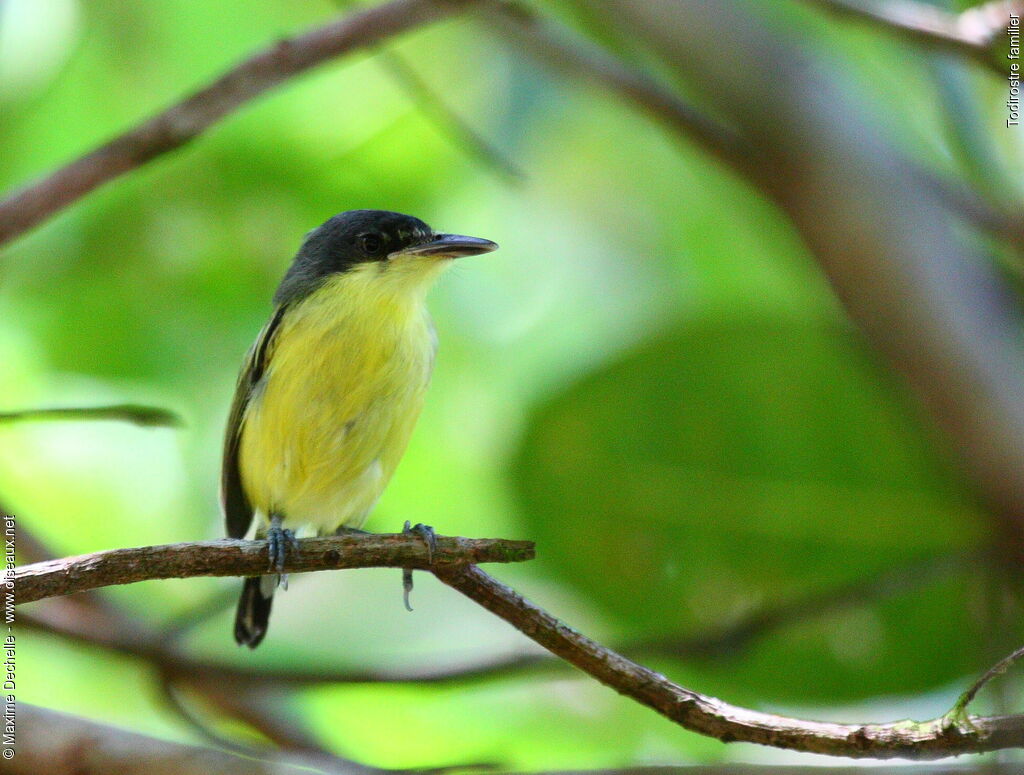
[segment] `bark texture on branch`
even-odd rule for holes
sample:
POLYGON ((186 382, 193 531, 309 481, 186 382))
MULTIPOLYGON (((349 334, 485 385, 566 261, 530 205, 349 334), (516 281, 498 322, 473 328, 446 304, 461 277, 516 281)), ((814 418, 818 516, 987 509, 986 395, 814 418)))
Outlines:
POLYGON ((859 758, 896 758, 931 759, 1024 746, 1024 716, 990 717, 971 717, 972 727, 958 726, 943 719, 925 722, 900 721, 888 724, 843 724, 801 720, 741 708, 679 686, 662 675, 633 662, 582 635, 476 567, 452 567, 434 570, 435 576, 500 617, 545 648, 616 691, 648 707, 689 730, 726 742, 748 742, 805 752, 859 758))
MULTIPOLYGON (((17 568, 15 574, 15 605, 107 586, 133 583, 146 580, 203 576, 257 576, 268 572, 267 541, 223 540, 109 550, 92 554, 42 562, 17 568)), ((283 571, 289 573, 372 567, 390 567, 428 570, 438 566, 457 564, 525 561, 534 558, 533 542, 437 536, 437 546, 429 557, 426 544, 420 537, 401 534, 367 534, 363 535, 301 539, 300 550, 288 556, 283 571)))

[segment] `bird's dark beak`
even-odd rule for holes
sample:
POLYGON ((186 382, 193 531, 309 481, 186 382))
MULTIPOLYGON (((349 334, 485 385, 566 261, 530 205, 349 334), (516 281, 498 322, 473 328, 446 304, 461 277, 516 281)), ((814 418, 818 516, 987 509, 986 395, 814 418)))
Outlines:
POLYGON ((498 244, 485 239, 468 236, 449 234, 435 234, 430 241, 408 247, 390 254, 389 259, 399 255, 422 256, 428 256, 442 258, 454 258, 481 254, 493 251, 498 248, 498 244))

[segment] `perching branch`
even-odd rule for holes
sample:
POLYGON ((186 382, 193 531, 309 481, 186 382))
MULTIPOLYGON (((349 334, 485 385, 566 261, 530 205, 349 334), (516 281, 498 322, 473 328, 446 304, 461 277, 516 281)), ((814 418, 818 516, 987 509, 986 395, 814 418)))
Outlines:
POLYGON ((198 92, 46 177, 19 190, 0 203, 0 245, 5 244, 101 185, 147 162, 157 156, 179 148, 249 101, 287 80, 332 58, 364 48, 406 31, 452 14, 473 0, 393 0, 382 5, 371 7, 292 38, 284 39, 244 61, 198 92))
MULTIPOLYGON (((155 631, 131 612, 122 608, 98 590, 75 595, 50 599, 38 612, 42 616, 38 619, 22 610, 18 615, 18 625, 47 629, 47 622, 60 623, 52 631, 59 635, 80 632, 82 642, 91 643, 90 636, 111 639, 124 647, 121 653, 147 660, 159 676, 162 693, 171 709, 180 715, 183 721, 208 737, 219 748, 249 756, 266 756, 268 752, 238 745, 217 733, 199 717, 177 691, 176 680, 227 716, 239 720, 253 728, 284 750, 302 757, 302 764, 322 764, 330 771, 342 770, 353 775, 378 775, 387 771, 342 758, 324 749, 297 724, 283 717, 261 698, 279 688, 271 682, 252 681, 247 684, 231 679, 237 675, 229 672, 226 680, 214 670, 202 670, 202 663, 192 665, 187 657, 180 654, 175 645, 175 629, 155 631)), ((32 563, 55 559, 55 555, 19 521, 16 542, 18 555, 32 563)))
MULTIPOLYGON (((107 586, 133 583, 146 580, 208 576, 257 576, 268 572, 266 541, 221 540, 111 550, 17 567, 15 574, 15 605, 107 586)), ((299 550, 289 557, 283 569, 284 574, 366 567, 386 567, 426 569, 453 564, 526 561, 534 557, 533 542, 437 536, 437 546, 429 558, 427 545, 418 537, 401 534, 362 535, 302 539, 299 550)))
POLYGON ((895 758, 934 759, 948 756, 1024 746, 1024 716, 970 717, 970 725, 961 727, 940 719, 922 723, 903 721, 886 724, 841 724, 801 720, 740 708, 682 687, 660 674, 635 663, 580 634, 478 568, 463 566, 433 569, 439 579, 502 618, 537 643, 613 689, 650 708, 687 729, 726 742, 748 742, 811 753, 860 758, 895 758))

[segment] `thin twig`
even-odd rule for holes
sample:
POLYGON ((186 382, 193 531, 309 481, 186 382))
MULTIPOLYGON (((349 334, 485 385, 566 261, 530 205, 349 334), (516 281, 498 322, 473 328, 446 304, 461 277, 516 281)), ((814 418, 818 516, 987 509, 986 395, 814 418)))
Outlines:
MULTIPOLYGON (((534 11, 516 3, 490 0, 481 6, 487 13, 484 17, 500 37, 568 75, 585 77, 609 90, 676 133, 692 141, 760 188, 764 188, 761 178, 765 170, 765 161, 741 130, 709 116, 646 74, 561 28, 558 24, 540 18, 534 11)), ((898 163, 914 181, 939 194, 949 209, 977 228, 1011 244, 1018 253, 1024 254, 1024 214, 1017 205, 1007 208, 993 203, 959 181, 950 180, 905 158, 900 158, 898 163)))
POLYGON ((1004 673, 1013 665, 1024 657, 1024 646, 1022 646, 987 670, 970 688, 961 695, 951 713, 959 715, 965 713, 968 705, 973 701, 977 694, 988 682, 1004 673))
POLYGON ((158 685, 160 697, 163 701, 187 727, 209 743, 220 749, 243 756, 252 757, 258 757, 261 753, 254 747, 242 744, 214 730, 186 700, 170 675, 165 673, 160 675, 158 685))
POLYGON ((261 760, 246 758, 213 749, 157 739, 18 701, 16 709, 17 725, 16 754, 2 765, 5 775, 67 775, 71 773, 117 773, 121 775, 264 775, 309 775, 313 773, 330 773, 334 775, 365 775, 365 770, 321 763, 312 768, 303 757, 277 755, 261 760))
POLYGON ((0 203, 0 245, 5 244, 103 184, 147 162, 157 156, 179 148, 249 101, 291 78, 335 57, 368 47, 413 28, 449 16, 473 0, 392 0, 385 4, 370 7, 292 38, 284 39, 244 61, 198 92, 46 177, 16 192, 0 203))
MULTIPOLYGON (((381 774, 393 771, 368 766, 351 759, 337 756, 323 747, 304 727, 283 717, 288 704, 276 701, 278 692, 271 692, 273 684, 257 682, 241 683, 235 680, 215 677, 209 673, 179 670, 173 659, 153 659, 159 674, 159 691, 165 702, 188 726, 217 747, 247 756, 262 757, 269 751, 240 743, 221 734, 191 705, 183 694, 185 689, 192 691, 225 715, 240 721, 257 731, 279 748, 291 754, 308 758, 313 765, 327 763, 330 767, 341 766, 353 772, 363 771, 367 775, 381 774), (276 700, 267 702, 268 695, 276 700)), ((183 616, 161 629, 155 639, 150 639, 160 654, 173 655, 174 641, 187 633, 183 616)), ((237 598, 237 589, 231 595, 237 598)))
POLYGON ((1001 34, 1005 34, 1008 12, 1014 8, 1018 14, 1024 12, 1024 4, 1015 1, 1007 2, 1002 1, 992 2, 955 14, 917 0, 868 0, 803 0, 833 13, 860 19, 915 42, 927 45, 938 50, 966 56, 1005 76, 1007 65, 999 61, 993 47, 1001 34))
POLYGON ((500 37, 574 78, 581 75, 625 98, 636 107, 678 132, 698 142, 704 149, 731 166, 746 169, 751 161, 751 146, 735 129, 711 118, 647 75, 554 24, 541 18, 531 9, 521 4, 492 0, 481 7, 488 12, 482 17, 500 37))
MULTIPOLYGON (((281 711, 286 704, 276 701, 268 702, 265 688, 252 687, 244 689, 232 685, 212 683, 200 684, 183 681, 185 685, 197 692, 221 712, 248 725, 262 735, 295 763, 330 771, 338 770, 359 775, 381 775, 398 772, 364 765, 353 760, 337 756, 324 748, 303 729, 281 717, 281 711)), ((190 705, 170 676, 164 675, 161 681, 161 691, 164 698, 191 728, 215 746, 244 756, 266 758, 276 755, 275 749, 241 744, 215 731, 190 705)))
POLYGON ((0 423, 19 421, 44 420, 109 420, 122 421, 148 427, 179 427, 183 425, 182 418, 173 411, 161 408, 129 404, 95 407, 38 408, 0 413, 0 423))
MULTIPOLYGON (((268 572, 267 545, 265 541, 223 540, 111 550, 19 567, 15 570, 15 605, 112 585, 127 584, 145 580, 207 576, 257 576, 268 572)), ((534 558, 533 542, 439 536, 431 558, 423 541, 417 537, 400 534, 367 534, 302 539, 299 551, 291 553, 280 572, 291 573, 369 567, 395 567, 428 570, 438 565, 486 562, 519 562, 534 558)))
MULTIPOLYGON (((485 169, 492 170, 513 183, 522 183, 526 177, 525 173, 513 160, 498 149, 447 103, 446 98, 420 75, 400 53, 382 44, 376 51, 377 60, 436 130, 451 140, 454 145, 471 157, 479 161, 485 169)), ((353 4, 348 0, 337 0, 338 6, 347 9, 353 4)))
POLYGON ((934 759, 962 753, 987 751, 1024 746, 1024 716, 972 718, 970 727, 959 727, 941 719, 924 723, 900 722, 889 724, 839 724, 801 720, 744 709, 679 686, 662 675, 641 666, 582 635, 474 566, 433 570, 437 578, 500 617, 540 645, 620 693, 648 707, 689 730, 727 742, 742 741, 813 753, 860 758, 894 758, 934 759))
POLYGON ((381 64, 410 96, 424 115, 431 119, 433 126, 450 138, 455 145, 483 163, 484 167, 499 172, 506 180, 521 184, 526 178, 526 174, 511 158, 496 147, 456 112, 407 61, 396 52, 388 49, 381 49, 377 55, 381 64))

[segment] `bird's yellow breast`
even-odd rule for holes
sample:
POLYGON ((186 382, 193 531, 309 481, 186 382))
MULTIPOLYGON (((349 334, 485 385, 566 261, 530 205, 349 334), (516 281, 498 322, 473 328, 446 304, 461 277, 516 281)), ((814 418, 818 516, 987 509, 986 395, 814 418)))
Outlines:
POLYGON ((263 378, 255 388, 243 419, 238 462, 245 492, 261 521, 278 512, 289 526, 311 525, 326 533, 342 525, 360 527, 399 463, 421 409, 436 350, 436 338, 423 302, 424 290, 381 281, 375 264, 333 278, 286 313, 275 336, 263 378))

